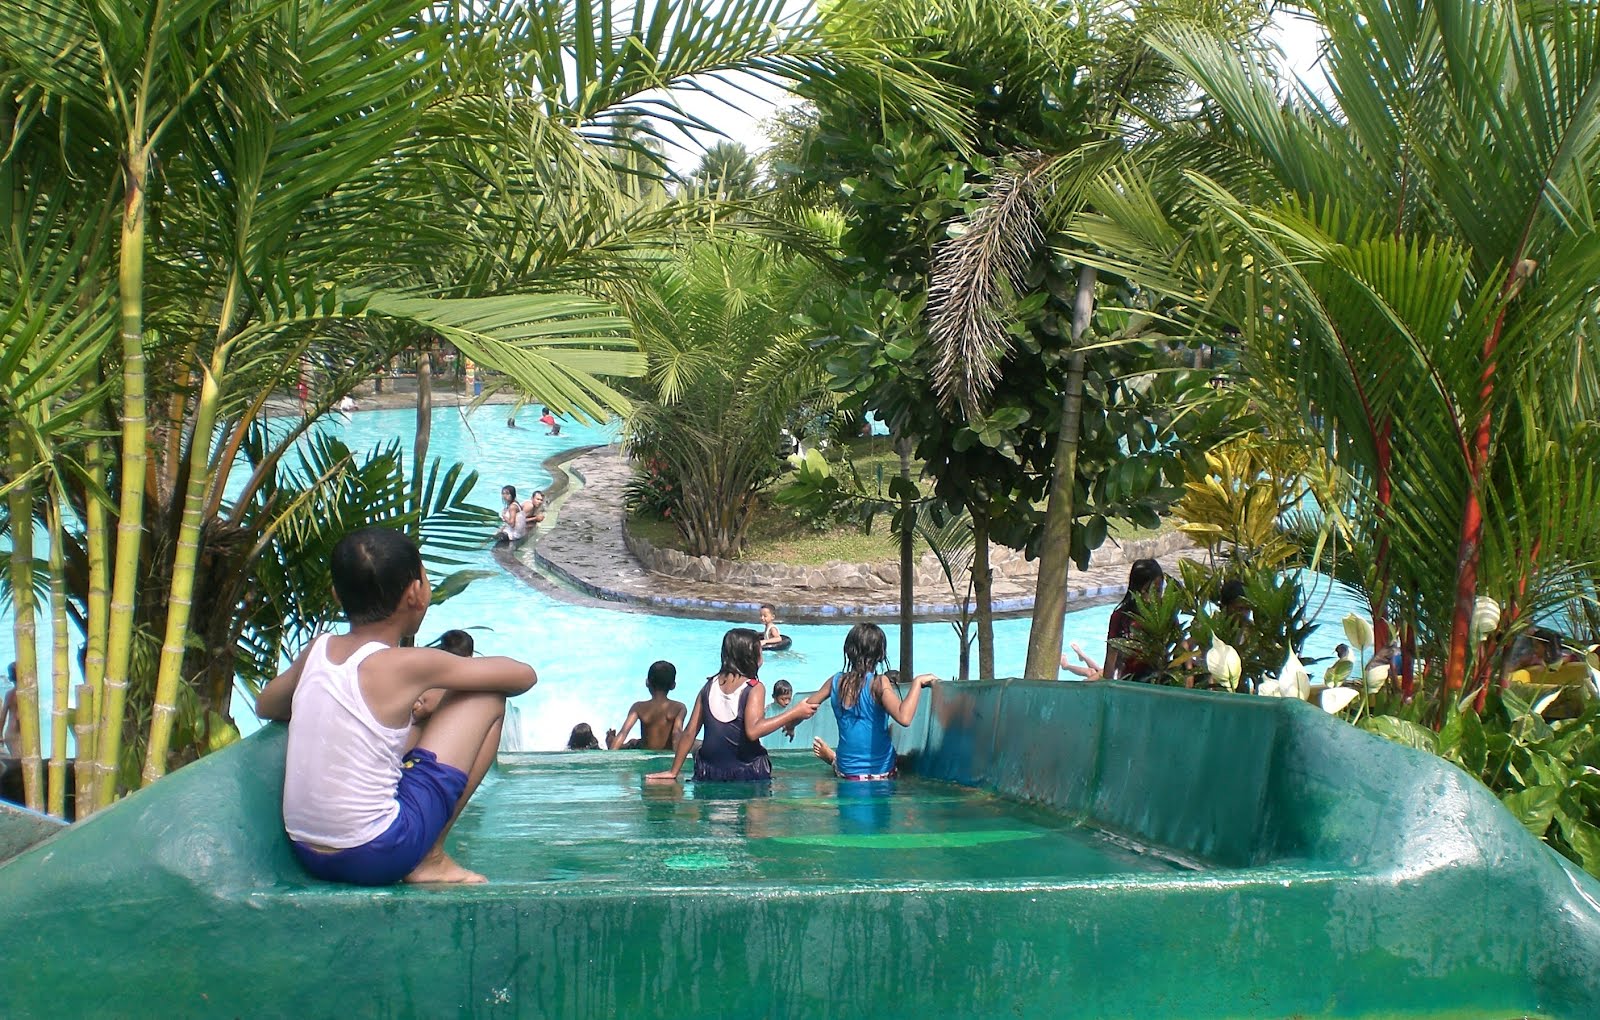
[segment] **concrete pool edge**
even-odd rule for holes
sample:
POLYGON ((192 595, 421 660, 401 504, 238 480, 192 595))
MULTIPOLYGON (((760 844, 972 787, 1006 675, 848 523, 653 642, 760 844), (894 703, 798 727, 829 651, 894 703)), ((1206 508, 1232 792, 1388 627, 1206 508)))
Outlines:
POLYGON ((1021 1015, 1025 1016, 1596 1015, 1597 884, 1570 872, 1462 772, 1292 703, 1147 688, 1004 682, 940 686, 925 719, 902 737, 917 769, 1084 815, 1114 831, 1161 833, 1243 871, 1190 874, 1163 881, 955 888, 926 882, 898 888, 595 890, 556 894, 525 885, 466 891, 330 889, 300 875, 278 828, 283 731, 277 726, 188 768, 0 866, 0 952, 34 979, 0 986, 0 1014, 24 1016, 147 1010, 156 1001, 170 1014, 253 1013, 269 1002, 284 1012, 324 1013, 337 1006, 378 1013, 666 1017, 710 1008, 750 1015, 1021 1015), (1354 761, 1363 768, 1347 783, 1326 777, 1354 761), (1252 831, 1219 835, 1208 830, 1224 820, 1252 831), (904 983, 881 962, 889 957, 912 977, 904 983), (1143 764, 1123 760, 1144 740, 1143 764), (1219 759, 1239 767, 1216 775, 1219 759))

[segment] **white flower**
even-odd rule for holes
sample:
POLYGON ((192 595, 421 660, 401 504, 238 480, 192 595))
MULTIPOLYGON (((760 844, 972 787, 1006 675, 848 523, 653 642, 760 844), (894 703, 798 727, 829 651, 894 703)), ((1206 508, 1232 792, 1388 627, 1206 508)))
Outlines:
POLYGON ((1359 692, 1351 688, 1345 687, 1334 687, 1323 690, 1320 699, 1320 705, 1324 711, 1330 714, 1337 714, 1345 709, 1359 696, 1359 692))
POLYGON ((1364 684, 1367 693, 1375 693, 1383 687, 1391 672, 1391 667, 1389 663, 1379 663, 1369 667, 1366 671, 1364 684))
POLYGON ((1206 668, 1209 674, 1230 691, 1236 690, 1242 667, 1240 657, 1234 648, 1214 636, 1211 647, 1205 657, 1206 668))
POLYGON ((1471 623, 1471 632, 1476 640, 1481 640, 1498 626, 1500 620, 1501 608, 1494 600, 1480 595, 1475 602, 1471 623))
POLYGON ((1264 680, 1258 687, 1258 693, 1264 696, 1275 697, 1289 697, 1310 700, 1310 680, 1307 672, 1296 654, 1291 651, 1278 678, 1264 680))
POLYGON ((1280 680, 1293 683, 1293 695, 1303 700, 1310 700, 1310 679, 1307 671, 1295 652, 1291 650, 1280 673, 1280 680))
POLYGON ((1352 612, 1343 619, 1343 631, 1352 646, 1356 649, 1362 649, 1372 646, 1374 638, 1374 632, 1372 624, 1367 620, 1352 612))

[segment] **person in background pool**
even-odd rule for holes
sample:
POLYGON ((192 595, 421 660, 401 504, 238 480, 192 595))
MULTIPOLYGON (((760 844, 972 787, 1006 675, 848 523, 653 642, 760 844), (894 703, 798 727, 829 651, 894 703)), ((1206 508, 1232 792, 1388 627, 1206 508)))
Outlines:
POLYGON ((477 883, 485 878, 462 867, 443 852, 447 833, 493 762, 508 698, 532 689, 538 678, 530 665, 505 657, 458 658, 440 650, 403 646, 417 632, 430 604, 430 588, 419 550, 406 534, 391 529, 370 526, 343 536, 333 549, 330 566, 334 592, 349 622, 348 633, 321 635, 261 691, 255 706, 259 718, 288 722, 281 818, 295 856, 310 875, 328 881, 374 886, 408 882, 477 883), (434 686, 450 690, 414 741, 410 716, 418 696, 434 686))
POLYGON ((791 683, 785 679, 780 679, 774 683, 772 691, 772 704, 775 709, 788 709, 793 697, 793 689, 791 683))
POLYGON ((890 719, 904 727, 913 721, 921 690, 938 681, 934 674, 921 674, 914 679, 908 695, 902 699, 888 672, 880 672, 886 661, 886 637, 876 624, 860 623, 852 627, 844 641, 844 669, 832 676, 804 702, 818 705, 831 698, 839 732, 838 749, 830 748, 820 737, 813 740, 813 753, 831 764, 840 779, 866 781, 892 779, 896 774, 896 757, 889 731, 890 719))
MULTIPOLYGON (((473 640, 470 634, 463 630, 454 629, 444 632, 432 645, 450 654, 465 658, 473 657, 475 649, 473 640)), ((446 691, 440 687, 423 692, 413 705, 412 722, 414 727, 418 727, 432 715, 446 691)), ((420 730, 414 735, 420 736, 420 730)))
POLYGON ((668 695, 676 686, 676 667, 670 662, 658 659, 648 670, 646 683, 651 699, 633 703, 620 730, 608 730, 606 744, 608 749, 634 749, 667 750, 673 748, 682 730, 688 708, 682 703, 668 699, 668 695), (628 741, 627 736, 637 721, 641 726, 641 738, 628 741))
POLYGON ((16 662, 8 665, 8 674, 10 685, 0 703, 0 756, 13 757, 18 754, 20 743, 20 719, 17 709, 16 684, 16 662))
POLYGON ((567 746, 567 750, 577 751, 588 750, 600 750, 600 745, 588 723, 579 723, 572 729, 567 746))
POLYGON ((542 523, 545 518, 544 510, 545 496, 543 490, 534 490, 527 501, 523 502, 523 508, 526 526, 530 527, 542 523))
POLYGON ((818 706, 802 701, 780 715, 764 719, 765 691, 757 677, 762 661, 760 632, 736 627, 725 634, 722 644, 720 669, 707 682, 697 698, 690 719, 679 739, 671 768, 645 776, 646 782, 677 781, 694 739, 704 727, 704 740, 695 755, 694 781, 712 781, 763 781, 771 779, 771 761, 760 739, 794 721, 814 716, 818 706))
POLYGON ((1096 662, 1086 654, 1078 643, 1072 642, 1069 647, 1081 664, 1071 662, 1064 653, 1061 657, 1061 668, 1088 681, 1103 679, 1104 671, 1101 664, 1096 662))
POLYGON ((775 607, 770 604, 761 604, 759 618, 763 629, 761 645, 763 651, 787 651, 792 645, 791 639, 782 635, 779 630, 775 616, 775 607))
POLYGON ((559 422, 555 418, 548 407, 543 407, 539 422, 547 427, 549 436, 559 436, 561 431, 561 427, 559 422))
POLYGON ((1153 559, 1138 559, 1131 565, 1127 591, 1112 613, 1108 627, 1107 648, 1103 668, 1103 676, 1110 679, 1148 681, 1154 673, 1154 667, 1124 653, 1115 643, 1119 639, 1128 639, 1134 631, 1137 597, 1143 594, 1160 592, 1166 577, 1159 562, 1153 559))
POLYGON ((504 505, 500 516, 503 522, 502 527, 495 532, 495 541, 518 542, 526 536, 527 526, 522 504, 517 500, 514 486, 507 485, 502 487, 502 498, 504 505))

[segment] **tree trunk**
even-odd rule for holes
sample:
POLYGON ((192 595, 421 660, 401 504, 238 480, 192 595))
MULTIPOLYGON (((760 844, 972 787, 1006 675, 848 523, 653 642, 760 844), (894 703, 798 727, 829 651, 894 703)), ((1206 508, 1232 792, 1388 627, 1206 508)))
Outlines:
POLYGON ((48 766, 47 801, 49 814, 66 819, 65 799, 66 789, 66 755, 68 740, 68 722, 71 688, 64 544, 65 539, 60 494, 51 487, 46 510, 50 544, 48 555, 52 636, 51 685, 52 692, 51 723, 52 746, 48 766))
MULTIPOLYGON (((208 487, 211 439, 222 394, 220 381, 226 369, 227 344, 219 344, 203 377, 189 449, 189 461, 168 596, 165 629, 159 660, 146 754, 140 785, 148 785, 166 774, 168 752, 185 657, 203 526, 202 514, 208 487)), ((224 301, 223 325, 231 319, 231 302, 224 301)))
POLYGON ((974 554, 972 569, 979 652, 979 680, 994 680, 995 669, 992 606, 992 583, 989 554, 989 529, 986 508, 973 508, 974 554))
POLYGON ((13 487, 8 498, 12 546, 10 559, 15 660, 15 705, 20 731, 20 751, 25 803, 36 812, 45 810, 44 792, 41 777, 41 744, 36 637, 36 609, 33 584, 32 484, 18 481, 29 471, 27 436, 21 428, 13 428, 9 439, 8 468, 13 487))
POLYGON ((143 96, 126 157, 124 213, 121 228, 119 259, 119 293, 123 371, 122 437, 117 535, 111 595, 106 668, 96 772, 95 807, 108 806, 116 796, 139 576, 146 480, 148 427, 142 309, 146 234, 146 194, 150 153, 144 138, 143 96))
POLYGON ((1088 266, 1080 268, 1070 337, 1073 348, 1062 398, 1062 414, 1043 535, 1025 673, 1028 679, 1054 679, 1059 677, 1071 547, 1077 457, 1080 433, 1085 357, 1077 347, 1090 322, 1098 271, 1088 266))
MULTIPOLYGON (((914 642, 913 631, 915 564, 915 529, 912 525, 914 508, 908 487, 902 500, 901 517, 905 524, 899 536, 900 544, 900 650, 899 659, 901 675, 908 680, 915 676, 913 657, 914 642)), ((909 487, 911 481, 910 455, 911 443, 909 438, 901 437, 895 441, 899 456, 901 477, 909 487)))
MULTIPOLYGON (((108 551, 110 529, 105 506, 92 491, 85 494, 85 542, 88 576, 85 612, 86 626, 85 681, 79 697, 78 711, 80 722, 77 754, 75 816, 80 819, 92 814, 97 804, 98 757, 104 690, 107 636, 109 621, 109 574, 108 551)), ((104 449, 99 438, 87 443, 85 454, 87 468, 96 490, 104 491, 106 480, 104 449)))
POLYGON ((422 511, 423 487, 431 437, 431 357, 428 351, 432 341, 427 341, 419 351, 417 366, 417 394, 416 431, 414 443, 411 487, 413 504, 418 510, 418 521, 412 525, 411 533, 413 539, 420 542, 420 519, 422 511))

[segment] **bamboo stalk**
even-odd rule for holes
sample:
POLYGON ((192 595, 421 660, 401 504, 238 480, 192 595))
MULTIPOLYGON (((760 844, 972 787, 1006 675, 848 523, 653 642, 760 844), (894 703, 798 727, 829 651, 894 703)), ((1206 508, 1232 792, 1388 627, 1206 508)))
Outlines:
POLYGON ((64 532, 60 494, 49 486, 46 515, 50 545, 48 554, 52 649, 51 674, 52 685, 51 728, 52 745, 48 763, 47 804, 49 813, 61 818, 66 818, 66 752, 68 741, 68 719, 70 703, 70 687, 67 603, 65 576, 64 532))
POLYGON ((29 447, 24 429, 15 428, 11 431, 8 454, 8 467, 13 486, 8 497, 12 545, 10 561, 15 649, 15 691, 20 733, 20 757, 23 774, 25 803, 34 811, 45 807, 41 779, 40 713, 36 640, 35 596, 33 586, 32 485, 23 479, 29 470, 28 457, 29 447))
POLYGON ((148 430, 142 306, 146 232, 146 194, 150 150, 143 142, 143 110, 138 115, 125 171, 126 192, 119 253, 119 292, 123 369, 122 445, 118 523, 107 637, 106 671, 96 763, 95 807, 106 807, 115 799, 132 645, 144 515, 148 430))
MULTIPOLYGON (((76 815, 81 818, 91 814, 96 806, 98 745, 105 675, 107 632, 109 621, 109 577, 108 550, 110 531, 105 506, 91 490, 85 498, 85 537, 88 577, 85 614, 86 629, 85 682, 79 694, 78 710, 80 720, 77 761, 76 815)), ((94 490, 103 491, 106 479, 106 465, 101 440, 92 438, 86 446, 85 459, 94 490)))
POLYGON ((166 624, 157 669, 157 677, 141 785, 147 786, 166 774, 166 762, 176 710, 176 698, 182 675, 200 550, 211 459, 211 439, 223 393, 221 381, 226 370, 231 344, 225 339, 235 314, 240 280, 237 272, 232 274, 219 316, 218 339, 210 365, 203 368, 201 390, 196 404, 181 516, 168 595, 166 624))

